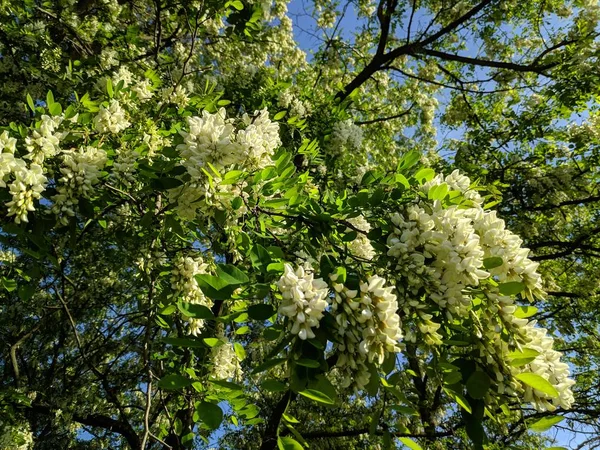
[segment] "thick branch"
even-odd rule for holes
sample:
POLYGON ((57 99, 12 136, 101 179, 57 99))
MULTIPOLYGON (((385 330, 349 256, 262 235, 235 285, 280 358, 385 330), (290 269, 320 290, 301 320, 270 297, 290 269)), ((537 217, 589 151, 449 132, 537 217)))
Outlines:
MULTIPOLYGON (((337 93, 336 98, 343 100, 347 98, 352 92, 364 83, 376 72, 400 56, 416 53, 417 51, 441 38, 469 20, 495 0, 483 0, 483 1, 459 18, 438 30, 437 32, 422 40, 414 43, 409 43, 399 47, 387 53, 376 53, 368 65, 349 83, 345 86, 343 90, 337 93)), ((380 41, 378 48, 382 46, 380 41)), ((381 37, 384 37, 382 31, 381 37)), ((385 42, 382 47, 385 48, 385 42)))
POLYGON ((444 60, 460 62, 477 66, 497 68, 511 70, 518 72, 532 72, 541 74, 545 71, 558 65, 556 62, 543 65, 534 65, 536 64, 524 65, 510 62, 496 61, 477 58, 473 58, 455 54, 448 53, 436 50, 420 48, 415 51, 415 53, 423 54, 439 58, 444 60))
MULTIPOLYGON (((357 429, 337 431, 328 431, 326 430, 313 432, 301 433, 303 438, 308 439, 329 438, 346 437, 357 436, 369 433, 369 429, 365 428, 361 429, 357 429)), ((408 433, 396 432, 390 432, 391 436, 399 437, 423 438, 428 439, 452 436, 455 431, 446 431, 442 432, 438 432, 431 434, 408 433)), ((375 434, 381 435, 385 432, 378 430, 375 434)))
POLYGON ((261 445, 260 450, 274 450, 277 446, 277 433, 282 416, 286 410, 289 403, 294 400, 296 395, 291 391, 287 391, 282 397, 276 405, 266 426, 261 445))
MULTIPOLYGON (((132 450, 136 450, 140 449, 140 441, 138 436, 134 429, 126 422, 113 419, 111 417, 100 414, 93 414, 87 415, 74 413, 72 417, 77 422, 86 425, 105 429, 109 432, 119 434, 124 437, 132 450)), ((55 410, 45 405, 34 405, 29 409, 34 413, 48 415, 55 415, 55 410)))

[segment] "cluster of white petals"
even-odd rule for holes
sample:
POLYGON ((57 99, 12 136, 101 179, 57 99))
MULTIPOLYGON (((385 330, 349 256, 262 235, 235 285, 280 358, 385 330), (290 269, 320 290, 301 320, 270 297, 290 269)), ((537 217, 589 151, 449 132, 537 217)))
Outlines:
POLYGON ((74 216, 73 206, 78 204, 80 198, 88 198, 92 192, 92 186, 98 182, 101 172, 107 160, 107 156, 104 150, 94 147, 89 146, 81 149, 66 151, 63 152, 63 165, 60 169, 62 176, 58 181, 56 186, 57 194, 52 198, 54 202, 52 210, 55 214, 65 214, 61 219, 62 223, 67 224, 67 216, 74 216))
POLYGON ((339 154, 346 150, 355 150, 361 147, 363 139, 363 133, 361 128, 355 124, 351 119, 343 120, 334 124, 330 140, 327 147, 333 154, 339 154))
MULTIPOLYGON (((375 251, 369 239, 366 235, 371 229, 371 227, 367 220, 362 216, 358 216, 350 219, 346 220, 357 229, 363 232, 362 233, 358 232, 356 238, 349 243, 348 246, 350 253, 356 257, 367 260, 372 260, 375 255, 375 251)), ((347 233, 353 230, 347 229, 347 233)))
POLYGON ((237 142, 243 148, 245 155, 245 165, 250 168, 255 169, 260 169, 265 167, 271 160, 271 156, 276 148, 281 145, 279 134, 279 123, 270 121, 268 111, 264 109, 259 112, 255 112, 255 117, 251 117, 245 114, 242 119, 247 128, 238 131, 237 136, 237 142))
POLYGON ((33 163, 28 167, 23 160, 17 159, 13 168, 12 173, 14 180, 9 186, 9 192, 13 198, 5 204, 8 208, 8 216, 15 216, 15 222, 18 224, 22 222, 28 222, 28 212, 35 210, 34 205, 34 201, 40 198, 42 193, 45 189, 47 180, 40 165, 33 163))
POLYGON ((411 320, 406 321, 405 341, 417 342, 422 339, 427 345, 441 345, 443 337, 439 331, 444 320, 466 319, 472 320, 481 362, 495 372, 497 393, 523 396, 540 410, 550 410, 558 406, 569 407, 573 397, 568 366, 559 361, 561 354, 552 349, 552 339, 546 336, 546 330, 518 315, 514 297, 501 292, 502 283, 515 282, 522 296, 532 301, 543 296, 541 278, 537 270, 538 264, 529 259, 529 249, 522 248, 523 240, 505 228, 505 222, 497 217, 496 212, 483 210, 482 199, 472 187, 469 179, 456 171, 444 178, 439 176, 420 187, 426 197, 406 206, 391 217, 393 229, 387 240, 392 269, 396 272, 402 313, 411 320), (560 394, 556 399, 519 382, 514 376, 522 372, 532 372, 541 376, 552 384, 560 394), (517 351, 523 346, 540 353, 529 365, 511 366, 504 357, 511 352, 517 351), (444 198, 458 200, 444 203, 444 198), (503 338, 504 329, 510 338, 503 338), (487 259, 489 269, 483 268, 487 259), (440 315, 431 310, 439 309, 440 315))
POLYGON ((182 163, 193 178, 198 179, 204 177, 201 169, 208 169, 207 162, 220 167, 240 162, 240 154, 238 146, 235 142, 233 121, 226 118, 226 110, 222 107, 217 113, 213 114, 203 110, 202 116, 187 117, 188 131, 180 131, 185 141, 176 148, 181 151, 182 163))
MULTIPOLYGON (((210 215, 215 205, 222 209, 231 209, 231 200, 235 197, 245 195, 239 185, 221 185, 219 177, 210 169, 209 164, 221 170, 237 164, 248 170, 255 170, 263 168, 272 162, 272 156, 276 148, 281 145, 278 123, 270 121, 267 110, 256 112, 254 118, 244 114, 242 121, 246 127, 236 131, 233 120, 226 119, 226 110, 222 108, 214 114, 203 111, 201 116, 187 117, 188 130, 179 132, 183 137, 184 142, 178 145, 183 165, 193 179, 182 186, 169 190, 168 195, 179 215, 193 221, 199 208, 204 207, 204 212, 210 215), (206 173, 211 174, 211 181, 206 173)), ((246 208, 239 208, 236 214, 242 214, 246 208)))
MULTIPOLYGON (((204 294, 198 285, 194 275, 207 273, 208 264, 204 263, 201 257, 179 256, 173 263, 173 267, 171 277, 171 287, 180 297, 183 302, 197 304, 205 306, 209 308, 213 306, 213 302, 208 298, 204 294)), ((196 336, 199 334, 204 326, 204 320, 193 318, 187 318, 189 325, 189 334, 196 336)))
POLYGON ((278 312, 290 318, 291 333, 298 335, 303 340, 315 338, 312 328, 318 328, 325 309, 328 305, 328 285, 321 279, 315 279, 311 268, 308 264, 306 268, 299 266, 295 272, 289 264, 285 264, 284 273, 277 283, 283 299, 278 312))
POLYGON ((533 321, 524 328, 526 343, 526 348, 537 351, 539 355, 530 363, 521 367, 511 367, 513 375, 524 372, 534 373, 547 380, 558 392, 558 397, 552 397, 521 382, 525 394, 522 398, 526 401, 531 402, 538 411, 554 411, 558 406, 568 410, 575 399, 570 387, 576 382, 569 378, 570 373, 569 366, 560 360, 562 353, 553 349, 554 339, 547 335, 547 329, 535 326, 537 322, 533 321))
POLYGON ((364 388, 369 381, 370 373, 367 363, 382 364, 389 353, 396 353, 401 351, 400 341, 402 337, 401 324, 400 318, 397 313, 398 307, 397 299, 391 286, 385 286, 385 279, 375 275, 359 285, 359 290, 351 290, 343 284, 335 282, 336 276, 332 276, 335 295, 331 310, 332 314, 335 318, 340 342, 333 345, 338 357, 336 365, 342 375, 341 385, 345 387, 354 385, 359 389, 364 388))
POLYGON ((265 167, 271 161, 271 157, 275 150, 281 143, 279 136, 279 125, 275 122, 270 121, 268 113, 265 109, 255 113, 255 117, 243 116, 242 120, 246 127, 236 132, 232 119, 226 119, 226 110, 222 108, 214 114, 203 111, 201 116, 187 117, 188 131, 180 131, 185 141, 177 147, 181 151, 182 163, 194 179, 203 178, 202 168, 207 169, 207 162, 220 169, 235 164, 241 164, 250 169, 257 169, 265 167))
POLYGON ((32 131, 31 135, 25 138, 25 143, 28 154, 23 157, 29 159, 34 163, 41 165, 46 158, 52 157, 60 152, 59 144, 63 134, 58 132, 57 129, 60 125, 63 119, 62 115, 60 116, 54 116, 42 115, 41 121, 36 124, 36 128, 32 131))
POLYGON ((101 105, 96 115, 93 120, 95 129, 101 133, 111 133, 115 134, 127 128, 132 124, 127 120, 125 111, 117 100, 112 99, 108 107, 101 105))
POLYGON ((16 166, 16 160, 14 154, 16 147, 16 139, 10 137, 7 131, 3 131, 0 135, 0 187, 6 187, 6 180, 16 166))
POLYGON ((232 343, 227 342, 222 345, 218 345, 212 349, 212 369, 211 374, 213 378, 224 380, 241 378, 242 370, 240 366, 239 360, 236 354, 232 343))

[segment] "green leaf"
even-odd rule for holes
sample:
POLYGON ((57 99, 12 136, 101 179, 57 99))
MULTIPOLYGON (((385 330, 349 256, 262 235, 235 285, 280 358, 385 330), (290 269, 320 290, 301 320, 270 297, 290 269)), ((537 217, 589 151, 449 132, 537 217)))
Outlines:
POLYGON ((548 416, 550 417, 545 417, 533 423, 528 426, 529 429, 535 432, 544 432, 548 430, 553 426, 559 423, 565 419, 561 416, 548 416))
POLYGON ((503 265, 503 259, 500 257, 488 257, 490 258, 485 258, 483 261, 483 267, 487 270, 493 269, 499 267, 503 265))
POLYGON ((9 292, 11 292, 15 290, 15 288, 16 290, 18 285, 16 281, 11 279, 6 279, 8 278, 4 277, 2 279, 2 284, 5 289, 9 292))
POLYGON ((299 442, 290 437, 278 437, 277 443, 279 450, 303 450, 304 448, 299 442))
POLYGON ((158 387, 164 390, 174 390, 181 389, 188 386, 192 385, 192 380, 179 374, 169 374, 160 379, 158 383, 158 387))
POLYGON ((483 372, 479 371, 474 371, 467 381, 466 386, 467 391, 472 398, 479 399, 483 398, 489 389, 491 385, 491 380, 487 374, 483 372))
POLYGON ((46 98, 46 105, 49 109, 54 103, 54 97, 52 91, 48 91, 46 98))
POLYGON ((423 450, 421 446, 411 439, 407 437, 400 437, 399 440, 406 446, 410 449, 413 450, 423 450))
POLYGON ((233 184, 243 177, 244 173, 243 171, 237 170, 233 170, 228 172, 227 172, 224 177, 220 184, 222 185, 226 185, 233 184))
POLYGON ((114 97, 114 93, 112 81, 110 78, 107 78, 106 81, 106 89, 108 94, 110 98, 112 98, 114 97))
POLYGON ((238 359, 241 361, 243 361, 246 357, 246 351, 242 344, 235 342, 234 345, 234 350, 238 359))
POLYGON ((234 7, 236 10, 240 11, 244 9, 244 7, 243 3, 239 0, 234 0, 229 2, 229 5, 234 7))
POLYGON ((416 164, 420 160, 421 156, 420 152, 414 150, 405 154, 400 160, 398 166, 398 170, 399 172, 407 170, 416 164))
POLYGON ((233 209, 236 210, 237 210, 241 208, 243 204, 243 199, 240 197, 238 196, 234 198, 231 203, 233 209))
POLYGON ((448 388, 444 388, 444 390, 447 394, 450 397, 468 413, 470 414, 472 413, 472 409, 469 403, 465 397, 461 394, 453 390, 448 388))
POLYGON ((534 349, 525 348, 521 351, 515 351, 508 354, 509 362, 511 366, 518 367, 529 363, 533 361, 540 353, 534 349))
POLYGON ((266 304, 257 304, 255 305, 251 305, 248 309, 248 313, 249 317, 255 320, 265 321, 274 315, 275 313, 273 306, 266 304))
POLYGON ((518 294, 525 289, 525 284, 521 282, 506 282, 508 283, 503 283, 499 285, 499 290, 500 294, 509 296, 518 294))
POLYGON ((414 175, 414 177, 417 181, 422 182, 430 181, 435 176, 435 172, 433 169, 429 168, 424 168, 420 170, 414 175))
POLYGON ((62 106, 58 103, 54 103, 48 108, 51 115, 54 116, 60 115, 62 112, 62 106))
POLYGON ((532 316, 536 314, 538 310, 538 308, 531 306, 519 306, 513 315, 517 318, 527 318, 532 316))
POLYGON ((177 306, 181 313, 188 317, 199 319, 214 319, 214 315, 211 310, 207 307, 203 305, 193 303, 183 302, 178 302, 177 306))
POLYGON ((23 285, 18 288, 18 294, 19 298, 23 301, 27 301, 28 300, 35 294, 36 290, 36 286, 28 285, 23 285))
POLYGON ((555 387, 547 380, 541 376, 530 372, 516 374, 515 378, 527 385, 554 398, 558 397, 559 394, 555 387))
POLYGON ((327 405, 334 405, 335 401, 325 394, 317 390, 313 389, 305 389, 307 390, 300 391, 299 394, 316 402, 321 403, 327 405))
POLYGON ((268 391, 275 392, 282 392, 287 390, 287 388, 285 384, 281 382, 274 379, 267 379, 262 382, 261 385, 262 388, 268 391))
POLYGON ((298 365, 311 368, 316 368, 320 367, 320 363, 318 361, 310 359, 304 358, 302 358, 296 361, 297 366, 298 365))
POLYGON ((253 267, 254 267, 264 272, 266 268, 271 261, 271 258, 267 249, 260 245, 256 243, 253 247, 250 252, 250 256, 253 267))
POLYGON ((27 103, 32 112, 36 113, 35 112, 35 105, 32 98, 30 94, 28 93, 26 97, 27 103))
POLYGON ((203 401, 196 404, 196 410, 197 414, 200 419, 208 428, 213 430, 219 428, 220 425, 223 419, 223 412, 219 406, 209 402, 203 401))
POLYGON ((284 413, 282 416, 285 421, 291 423, 300 423, 300 421, 294 417, 290 415, 284 413))
POLYGON ((287 110, 283 110, 275 114, 274 118, 273 116, 273 121, 278 121, 284 118, 287 113, 287 110))
POLYGON ((225 344, 221 339, 217 338, 205 338, 201 340, 208 346, 212 348, 215 347, 219 347, 225 344))

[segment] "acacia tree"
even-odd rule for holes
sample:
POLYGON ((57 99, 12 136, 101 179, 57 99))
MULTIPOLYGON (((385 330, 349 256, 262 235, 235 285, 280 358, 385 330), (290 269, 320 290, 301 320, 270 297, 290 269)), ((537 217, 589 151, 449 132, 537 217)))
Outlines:
POLYGON ((311 10, 324 41, 309 63, 295 42, 286 3, 133 1, 31 1, 1 3, 2 117, 0 140, 1 259, 2 387, 0 405, 4 448, 373 448, 532 448, 546 439, 526 430, 543 431, 564 419, 593 426, 597 417, 597 275, 597 139, 593 126, 564 124, 573 114, 586 109, 593 124, 595 89, 598 8, 594 5, 541 2, 522 8, 502 2, 365 2, 341 4, 315 2, 311 10), (578 375, 576 386, 547 329, 565 346, 578 375), (352 10, 360 20, 357 35, 342 34, 344 16, 352 10), (454 127, 464 138, 436 145, 436 134, 445 127, 454 127), (526 239, 535 256, 500 218, 526 239), (439 157, 443 150, 457 153, 454 160, 439 157))

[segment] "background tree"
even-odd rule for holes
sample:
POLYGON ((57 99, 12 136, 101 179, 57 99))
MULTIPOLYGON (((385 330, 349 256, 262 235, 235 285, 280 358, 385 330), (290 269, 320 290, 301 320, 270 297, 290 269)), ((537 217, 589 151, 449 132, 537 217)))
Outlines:
POLYGON ((323 41, 309 63, 295 42, 286 3, 213 2, 5 1, 0 6, 1 111, 0 196, 2 203, 2 389, 0 397, 4 446, 46 448, 300 448, 371 448, 375 445, 444 448, 531 448, 546 440, 535 432, 557 424, 574 429, 598 427, 597 338, 598 168, 596 120, 597 4, 536 2, 526 6, 497 1, 448 3, 444 2, 316 3, 309 8, 323 41), (575 373, 574 399, 565 367, 531 319, 553 332, 575 373), (530 258, 489 208, 494 208, 535 253, 530 258), (457 166, 477 184, 455 172, 443 179, 426 167, 449 173, 457 166), (309 310, 297 302, 299 297, 313 299, 309 310), (349 35, 345 17, 357 31, 349 35))

